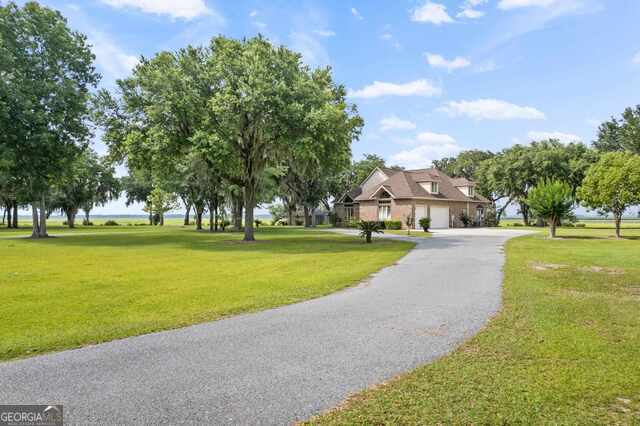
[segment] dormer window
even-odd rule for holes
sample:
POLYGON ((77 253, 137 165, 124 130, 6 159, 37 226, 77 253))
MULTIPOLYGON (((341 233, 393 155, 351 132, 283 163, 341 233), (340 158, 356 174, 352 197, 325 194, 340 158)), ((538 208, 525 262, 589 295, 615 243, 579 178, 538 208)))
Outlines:
POLYGON ((473 186, 469 186, 468 189, 468 196, 470 197, 474 197, 475 195, 475 188, 473 186))
POLYGON ((439 186, 438 182, 431 182, 431 191, 429 191, 433 194, 438 194, 439 192, 439 186))

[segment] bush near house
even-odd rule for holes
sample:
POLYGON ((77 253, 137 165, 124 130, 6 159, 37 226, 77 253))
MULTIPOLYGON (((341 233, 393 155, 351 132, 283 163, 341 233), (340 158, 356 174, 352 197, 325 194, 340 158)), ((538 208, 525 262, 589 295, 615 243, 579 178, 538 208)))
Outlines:
POLYGON ((400 221, 384 221, 383 223, 384 229, 391 230, 400 230, 402 227, 402 222, 400 221))
POLYGON ((427 217, 424 217, 419 220, 419 224, 422 229, 426 232, 428 232, 429 229, 431 224, 431 219, 427 217))

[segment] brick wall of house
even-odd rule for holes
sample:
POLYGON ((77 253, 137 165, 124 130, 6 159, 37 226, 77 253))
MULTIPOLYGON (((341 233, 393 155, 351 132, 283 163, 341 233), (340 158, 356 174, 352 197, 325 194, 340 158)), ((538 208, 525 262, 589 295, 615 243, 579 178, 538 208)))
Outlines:
POLYGON ((405 221, 407 216, 413 217, 413 212, 414 200, 392 200, 391 204, 391 220, 396 221, 400 221, 402 224, 402 228, 406 229, 405 221))
MULTIPOLYGON (((405 223, 407 215, 413 216, 415 206, 427 205, 428 206, 449 206, 449 212, 450 218, 453 214, 453 227, 464 227, 459 218, 460 214, 464 209, 468 208, 468 214, 474 221, 476 217, 476 208, 483 205, 479 203, 474 203, 447 201, 417 200, 395 200, 391 199, 391 220, 402 222, 402 228, 406 229, 405 223)), ((378 200, 370 200, 354 203, 354 220, 374 221, 378 220, 378 200)), ((339 218, 344 219, 344 209, 343 205, 336 205, 336 212, 339 218)))
POLYGON ((378 200, 372 200, 370 201, 359 201, 359 220, 369 221, 373 221, 378 220, 378 200))

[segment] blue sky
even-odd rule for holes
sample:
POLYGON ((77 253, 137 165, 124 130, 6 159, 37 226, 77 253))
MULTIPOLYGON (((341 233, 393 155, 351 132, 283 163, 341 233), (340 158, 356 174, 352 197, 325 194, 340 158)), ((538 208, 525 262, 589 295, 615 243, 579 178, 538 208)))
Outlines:
MULTIPOLYGON (((427 167, 432 160, 471 148, 496 150, 552 135, 564 140, 593 141, 598 123, 640 101, 640 2, 633 0, 535 0, 331 1, 95 0, 73 1, 47 0, 40 3, 57 9, 67 16, 72 27, 87 34, 94 47, 99 71, 104 75, 102 85, 109 88, 117 78, 126 76, 140 55, 151 56, 160 50, 180 48, 188 44, 203 44, 218 33, 241 39, 261 33, 276 43, 284 44, 300 52, 311 66, 332 65, 336 81, 345 85, 366 122, 362 138, 352 146, 355 159, 366 153, 378 153, 391 163, 411 167, 427 167)), ((102 213, 126 212, 121 201, 95 212, 102 213)), ((96 149, 103 152, 105 148, 97 141, 96 149)), ((140 212, 138 206, 127 212, 140 212)))

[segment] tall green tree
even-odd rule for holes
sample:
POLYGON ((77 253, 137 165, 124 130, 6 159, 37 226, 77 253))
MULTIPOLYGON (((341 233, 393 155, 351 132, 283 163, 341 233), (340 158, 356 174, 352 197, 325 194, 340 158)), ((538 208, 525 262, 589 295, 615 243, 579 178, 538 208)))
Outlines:
MULTIPOLYGON (((220 141, 228 146, 242 168, 238 177, 243 189, 245 213, 244 222, 245 230, 244 241, 254 241, 253 215, 264 170, 269 166, 277 166, 291 156, 295 156, 306 150, 312 150, 310 144, 324 144, 328 139, 312 140, 310 130, 318 120, 331 120, 348 124, 339 126, 349 132, 360 123, 354 106, 346 103, 346 89, 333 83, 330 70, 312 71, 302 64, 300 55, 282 47, 276 47, 261 37, 240 41, 217 36, 212 42, 212 55, 208 68, 217 82, 209 103, 212 129, 220 141)), ((340 138, 342 144, 349 138, 340 138)))
POLYGON ((598 132, 598 136, 593 144, 596 149, 607 152, 616 151, 628 151, 636 154, 640 154, 640 105, 626 108, 619 120, 613 117, 608 121, 603 122, 599 127, 598 132))
POLYGON ((582 206, 597 210, 603 213, 611 213, 614 218, 617 239, 621 237, 621 222, 624 212, 631 206, 640 204, 640 155, 624 152, 605 153, 598 162, 589 168, 585 178, 578 192, 582 206))
POLYGON ((0 129, 0 151, 10 151, 14 159, 10 173, 22 183, 25 195, 31 203, 33 211, 33 237, 46 237, 47 198, 53 183, 59 179, 76 156, 86 145, 90 132, 87 125, 89 91, 97 84, 99 77, 93 66, 94 57, 84 35, 70 30, 64 17, 58 12, 41 6, 35 2, 27 2, 22 8, 12 2, 0 7, 0 101, 0 129))
POLYGON ((463 177, 470 180, 477 180, 477 172, 482 163, 483 162, 494 157, 494 155, 491 151, 477 150, 467 150, 462 152, 456 157, 451 157, 433 161, 433 165, 439 170, 452 177, 463 177))
POLYGON ((531 189, 527 199, 527 203, 533 213, 547 222, 549 226, 550 238, 556 238, 556 229, 563 219, 571 218, 575 201, 570 186, 565 182, 545 180, 531 189))

